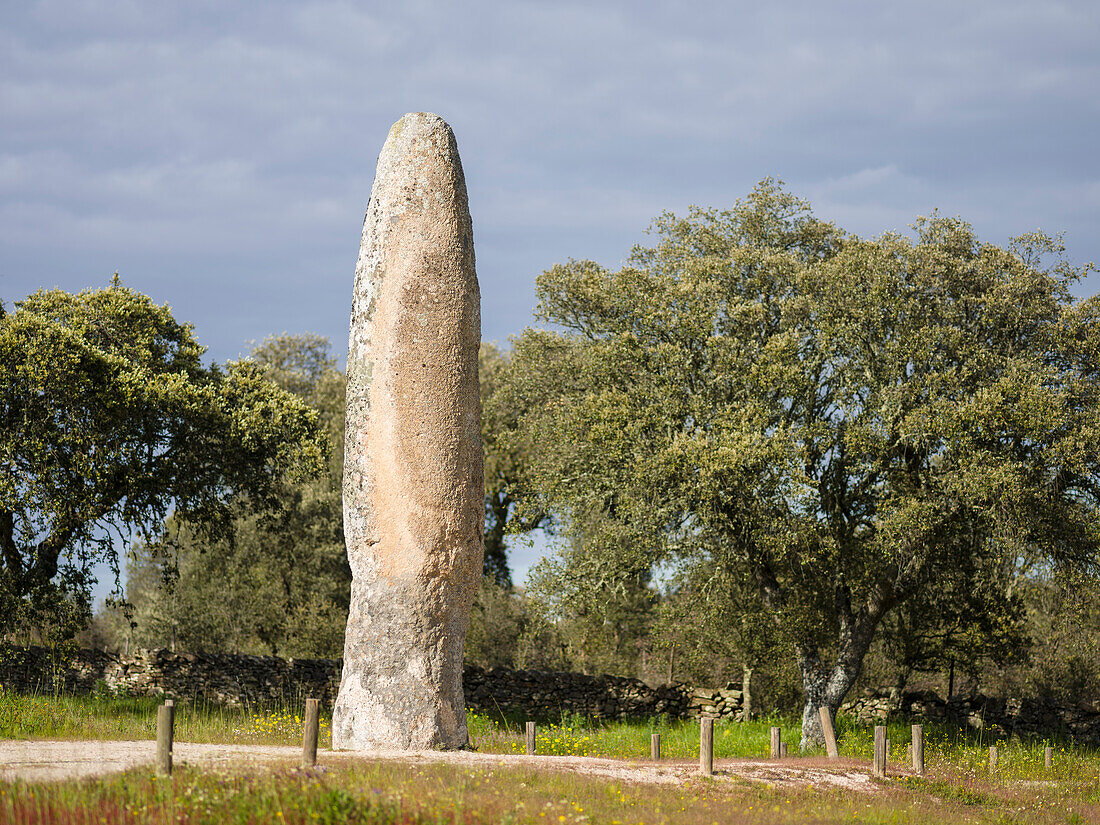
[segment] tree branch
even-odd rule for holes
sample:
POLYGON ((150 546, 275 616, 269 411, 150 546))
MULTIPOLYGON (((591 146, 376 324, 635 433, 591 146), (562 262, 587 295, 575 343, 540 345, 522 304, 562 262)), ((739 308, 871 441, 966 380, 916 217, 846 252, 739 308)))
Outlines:
POLYGON ((10 574, 17 580, 22 578, 24 570, 22 556, 19 548, 14 539, 14 513, 8 510, 0 510, 0 551, 10 574))

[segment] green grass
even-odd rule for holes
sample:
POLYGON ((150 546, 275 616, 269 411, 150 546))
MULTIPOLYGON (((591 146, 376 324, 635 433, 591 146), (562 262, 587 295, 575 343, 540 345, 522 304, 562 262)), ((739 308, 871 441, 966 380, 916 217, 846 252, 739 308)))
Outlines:
MULTIPOLYGON (((0 739, 59 739, 134 740, 155 738, 157 707, 163 702, 153 697, 129 697, 54 695, 22 695, 0 688, 0 739)), ((176 708, 174 734, 177 741, 210 743, 292 744, 301 740, 302 707, 273 710, 252 708, 227 708, 213 705, 181 703, 176 708)), ((331 716, 323 713, 320 722, 320 745, 327 748, 331 740, 331 716)))
MULTIPOLYGON (((155 738, 158 698, 128 697, 53 695, 22 695, 0 688, 0 738, 126 740, 155 738)), ((1007 741, 947 724, 925 725, 925 763, 940 762, 963 774, 1007 781, 1037 777, 1070 779, 1097 769, 1097 752, 1045 740, 1007 741), (991 777, 988 767, 988 745, 997 743, 1000 753, 998 769, 991 777), (1048 773, 1043 767, 1043 749, 1048 743, 1055 746, 1055 770, 1048 773)), ((660 733, 663 758, 694 759, 698 752, 698 724, 695 720, 595 721, 577 717, 539 722, 537 754, 639 759, 649 757, 651 733, 660 733)), ((176 709, 175 737, 178 741, 216 743, 296 744, 301 740, 301 706, 283 709, 232 708, 203 704, 180 703, 176 709)), ((714 742, 716 758, 763 758, 770 751, 770 726, 780 726, 793 756, 799 737, 799 722, 792 717, 772 716, 746 723, 719 720, 715 725, 714 742)), ((523 719, 472 712, 467 712, 471 740, 478 750, 490 753, 522 753, 524 749, 523 719)), ((862 726, 841 715, 836 722, 842 756, 870 761, 872 754, 872 726, 862 726)), ((892 722, 888 727, 891 765, 906 763, 911 726, 892 722)), ((320 747, 328 747, 331 740, 331 716, 322 710, 320 747)), ((820 748, 803 755, 822 755, 820 748)))
MULTIPOLYGON (((1067 779, 1096 774, 1100 767, 1100 755, 1093 749, 1075 748, 1063 742, 1043 739, 1009 740, 942 723, 924 725, 926 766, 937 762, 965 774, 1005 780, 1054 777, 1067 779), (994 743, 999 749, 998 771, 991 775, 988 768, 988 747, 994 743), (1048 744, 1055 747, 1054 771, 1045 771, 1044 750, 1048 744)), ((651 733, 660 733, 663 758, 692 760, 698 756, 699 728, 697 720, 666 720, 597 722, 568 717, 556 722, 539 723, 537 741, 537 754, 594 756, 640 760, 649 756, 651 733)), ((719 720, 714 725, 715 758, 766 758, 770 752, 770 728, 778 725, 793 757, 800 738, 800 719, 773 715, 747 723, 719 720)), ((523 722, 512 719, 468 712, 468 723, 472 740, 479 750, 494 753, 524 753, 523 722)), ((873 725, 862 725, 841 715, 836 722, 841 757, 871 761, 873 749, 873 725)), ((886 727, 891 746, 888 762, 898 768, 909 766, 910 724, 892 722, 886 727)), ((814 748, 799 756, 824 756, 824 748, 814 748)))
MULTIPOLYGON (((672 759, 693 759, 698 757, 699 735, 698 722, 693 720, 670 720, 661 718, 645 721, 597 721, 566 717, 555 722, 541 722, 537 728, 536 753, 548 755, 569 755, 632 759, 649 758, 651 733, 660 733, 662 757, 672 759)), ((714 747, 716 758, 767 756, 770 750, 770 726, 780 724, 783 720, 765 719, 746 724, 734 722, 717 722, 714 731, 714 747)), ((468 712, 468 723, 472 741, 478 750, 494 753, 523 753, 525 748, 523 723, 506 717, 493 718, 487 715, 468 712)), ((790 749, 797 747, 797 739, 790 749)))
MULTIPOLYGON (((694 779, 683 786, 641 785, 518 767, 462 768, 452 765, 409 766, 365 761, 325 765, 318 771, 263 770, 218 772, 181 768, 171 780, 157 780, 146 770, 92 781, 51 784, 0 783, 0 823, 246 822, 359 823, 709 823, 713 822, 1016 823, 1100 822, 1100 753, 1057 743, 1053 771, 1043 767, 1043 741, 999 741, 1000 760, 996 772, 988 770, 988 735, 947 725, 925 725, 926 776, 904 775, 909 725, 889 725, 894 773, 874 795, 798 785, 770 786, 744 781, 694 779)), ((0 690, 0 738, 153 739, 157 699, 20 695, 0 690)), ((540 723, 538 753, 647 760, 651 733, 661 732, 663 758, 695 760, 698 746, 698 722, 657 719, 644 722, 596 723, 575 717, 540 723)), ((297 745, 301 739, 301 710, 230 709, 182 703, 177 708, 176 738, 180 741, 297 745)), ((715 727, 716 758, 763 758, 769 750, 769 727, 780 725, 794 752, 798 730, 795 719, 777 717, 746 723, 719 721, 715 727)), ((485 754, 523 752, 522 720, 469 713, 468 721, 474 745, 485 754)), ((869 763, 872 730, 841 717, 837 726, 845 765, 869 763)), ((328 745, 329 718, 323 718, 323 748, 328 745)))

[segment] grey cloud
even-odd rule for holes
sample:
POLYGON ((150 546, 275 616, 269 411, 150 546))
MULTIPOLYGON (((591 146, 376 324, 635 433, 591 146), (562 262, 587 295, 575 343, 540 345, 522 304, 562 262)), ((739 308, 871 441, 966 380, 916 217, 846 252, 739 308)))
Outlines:
MULTIPOLYGON (((1100 6, 1093 1, 939 0, 909 4, 845 1, 731 2, 408 0, 396 3, 313 0, 146 2, 142 0, 41 0, 0 4, 0 299, 11 301, 45 285, 74 290, 105 285, 116 268, 128 284, 173 307, 218 360, 236 356, 270 333, 308 331, 329 335, 338 352, 345 347, 352 273, 377 154, 390 124, 406 110, 434 110, 453 123, 470 190, 486 338, 504 341, 530 321, 536 273, 571 256, 617 266, 657 213, 698 205, 728 206, 767 174, 781 177, 821 215, 865 236, 899 230, 934 208, 972 220, 982 237, 997 243, 1034 228, 1065 232, 1073 260, 1100 259, 1100 161, 1093 145, 1100 121, 1100 6)), ((1078 292, 1096 292, 1095 278, 1078 292)))
POLYGON ((270 332, 308 329, 328 335, 342 349, 351 275, 376 155, 390 123, 406 110, 437 110, 456 128, 470 188, 488 337, 502 340, 529 322, 535 274, 566 257, 593 257, 615 266, 658 212, 695 204, 727 206, 766 174, 781 176, 822 214, 864 235, 903 227, 933 207, 966 216, 993 242, 1030 228, 1064 229, 1075 259, 1097 258, 1100 166, 1091 145, 1099 117, 1098 13, 1092 3, 995 2, 898 4, 866 3, 471 2, 273 2, 262 5, 207 2, 163 4, 55 0, 5 6, 0 15, 0 294, 10 299, 45 284, 75 289, 104 283, 104 270, 121 264, 130 280, 186 312, 219 358, 270 332))

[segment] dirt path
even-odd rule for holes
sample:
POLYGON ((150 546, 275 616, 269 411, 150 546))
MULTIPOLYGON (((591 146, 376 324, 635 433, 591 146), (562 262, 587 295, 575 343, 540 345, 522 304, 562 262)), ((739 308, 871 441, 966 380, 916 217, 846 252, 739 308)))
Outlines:
MULTIPOLYGON (((0 741, 0 781, 51 781, 92 777, 142 767, 152 767, 155 761, 155 742, 151 741, 6 741, 0 741)), ((516 768, 568 771, 622 781, 658 784, 684 784, 697 775, 697 764, 684 761, 646 762, 583 757, 502 755, 471 752, 373 752, 368 755, 348 752, 321 751, 317 763, 327 765, 359 761, 387 760, 417 764, 445 763, 474 767, 506 766, 516 768)), ((715 777, 718 781, 740 779, 776 784, 825 785, 872 793, 877 787, 866 770, 852 764, 793 759, 783 763, 748 760, 716 760, 715 777)), ((174 743, 174 763, 211 768, 232 766, 236 769, 296 766, 301 757, 301 748, 290 746, 200 744, 174 743)))

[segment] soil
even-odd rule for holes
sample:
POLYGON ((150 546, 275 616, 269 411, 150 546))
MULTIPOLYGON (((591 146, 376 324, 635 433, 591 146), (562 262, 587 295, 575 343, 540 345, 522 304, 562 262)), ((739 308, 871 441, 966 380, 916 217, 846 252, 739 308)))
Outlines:
MULTIPOLYGON (((322 751, 317 754, 319 766, 357 761, 385 760, 418 764, 444 763, 475 767, 499 766, 573 772, 627 782, 680 785, 699 776, 695 762, 667 760, 657 763, 646 760, 621 760, 585 757, 502 755, 465 751, 377 752, 365 753, 322 751)), ((0 740, 0 780, 35 782, 87 778, 143 767, 152 767, 155 761, 155 741, 30 741, 0 740)), ((763 782, 772 785, 806 785, 833 786, 872 794, 879 788, 864 765, 857 762, 794 758, 784 762, 736 759, 716 760, 714 778, 718 782, 742 780, 763 782)), ((200 744, 176 742, 173 747, 173 763, 209 768, 257 769, 298 765, 302 749, 291 746, 200 744)))

